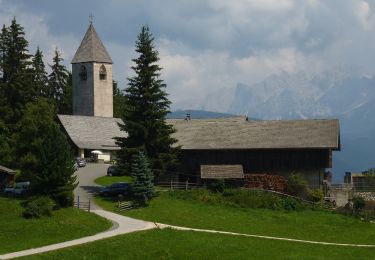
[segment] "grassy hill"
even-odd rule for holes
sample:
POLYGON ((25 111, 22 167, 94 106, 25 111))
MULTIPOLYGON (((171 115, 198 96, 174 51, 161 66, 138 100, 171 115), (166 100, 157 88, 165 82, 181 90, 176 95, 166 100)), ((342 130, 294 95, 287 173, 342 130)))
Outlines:
MULTIPOLYGON (((219 198, 203 192, 197 196, 200 200, 194 200, 188 195, 178 192, 161 192, 151 203, 147 208, 143 208, 127 211, 119 212, 116 207, 116 203, 107 199, 97 198, 96 203, 108 210, 114 211, 127 216, 140 219, 179 226, 243 233, 299 239, 343 243, 358 243, 373 244, 375 235, 375 225, 355 218, 324 210, 316 210, 310 209, 289 211, 283 210, 275 210, 263 208, 256 208, 242 207, 235 203, 231 203, 222 204, 219 198)), ((243 201, 251 199, 244 197, 238 199, 243 201)))
MULTIPOLYGON (((120 212, 116 208, 116 203, 107 199, 97 198, 97 203, 106 208, 124 215, 136 218, 182 226, 271 236, 309 240, 333 242, 374 244, 375 230, 375 225, 353 218, 322 210, 303 209, 295 211, 246 208, 235 205, 224 205, 217 199, 218 195, 202 192, 199 199, 193 199, 190 192, 162 192, 151 203, 150 207, 120 212)), ((168 229, 146 231, 133 233, 44 254, 28 257, 28 259, 372 259, 375 252, 375 248, 362 248, 309 244, 287 241, 271 240, 267 239, 188 231, 179 231, 168 229)))
POLYGON ((178 231, 166 229, 164 230, 155 230, 133 233, 61 250, 51 252, 44 254, 26 257, 29 259, 143 259, 244 259, 328 259, 373 259, 374 249, 370 248, 355 248, 315 245, 262 239, 215 234, 201 233, 189 231, 178 231))
POLYGON ((73 208, 67 208, 58 210, 54 212, 52 217, 45 217, 38 219, 25 219, 22 217, 23 207, 21 206, 22 200, 5 198, 0 197, 0 254, 8 253, 21 250, 38 247, 74 239, 95 234, 110 228, 112 224, 108 221, 102 218, 97 215, 73 208))

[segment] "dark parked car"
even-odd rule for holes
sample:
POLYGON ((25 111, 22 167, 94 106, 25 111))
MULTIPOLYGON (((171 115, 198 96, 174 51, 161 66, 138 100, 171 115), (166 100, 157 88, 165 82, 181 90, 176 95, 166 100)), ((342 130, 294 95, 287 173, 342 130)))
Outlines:
POLYGON ((12 187, 9 187, 4 189, 4 193, 8 195, 18 196, 22 196, 27 194, 29 192, 30 182, 17 182, 19 183, 14 183, 16 184, 12 187))
POLYGON ((119 183, 114 183, 102 189, 99 193, 104 196, 110 196, 123 195, 127 195, 130 191, 131 187, 128 183, 122 182, 117 182, 119 183))
POLYGON ((115 176, 119 174, 118 170, 117 170, 116 166, 112 166, 114 165, 110 166, 109 166, 107 170, 107 175, 110 176, 115 176))

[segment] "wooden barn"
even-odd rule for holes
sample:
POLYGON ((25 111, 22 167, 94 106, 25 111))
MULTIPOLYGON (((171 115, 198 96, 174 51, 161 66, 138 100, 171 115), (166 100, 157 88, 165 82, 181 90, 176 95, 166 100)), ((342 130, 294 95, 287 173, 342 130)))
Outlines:
POLYGON ((286 177, 293 172, 300 173, 308 182, 310 186, 321 186, 325 170, 332 167, 332 152, 340 149, 340 132, 339 121, 335 119, 317 120, 248 121, 245 117, 234 117, 232 118, 216 119, 168 120, 168 123, 173 124, 177 130, 174 136, 182 148, 181 155, 182 173, 179 180, 189 180, 199 182, 210 176, 222 178, 243 178, 243 174, 272 174, 286 177))
POLYGON ((15 171, 8 168, 0 165, 0 191, 7 187, 10 187, 14 185, 15 177, 15 171))

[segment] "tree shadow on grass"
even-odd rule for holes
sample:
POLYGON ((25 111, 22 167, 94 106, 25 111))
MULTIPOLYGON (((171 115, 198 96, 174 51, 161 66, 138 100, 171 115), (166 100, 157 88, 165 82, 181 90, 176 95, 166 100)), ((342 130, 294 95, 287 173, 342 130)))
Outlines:
POLYGON ((88 195, 94 196, 100 192, 103 188, 100 186, 80 186, 81 189, 85 191, 88 195))

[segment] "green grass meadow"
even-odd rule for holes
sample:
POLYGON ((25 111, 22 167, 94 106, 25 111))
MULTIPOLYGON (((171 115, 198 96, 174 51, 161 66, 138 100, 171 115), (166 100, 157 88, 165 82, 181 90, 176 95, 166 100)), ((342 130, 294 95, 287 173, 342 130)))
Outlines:
POLYGON ((298 211, 291 211, 234 207, 223 205, 217 205, 198 201, 178 199, 169 192, 161 192, 157 197, 153 199, 148 207, 119 212, 116 207, 116 203, 106 198, 95 198, 97 204, 106 209, 112 211, 134 218, 167 224, 188 227, 225 231, 299 239, 329 242, 367 244, 375 244, 375 224, 365 222, 353 217, 346 216, 328 211, 307 209, 298 211))
POLYGON ((160 230, 153 230, 133 233, 102 240, 87 244, 47 253, 39 255, 30 256, 24 259, 300 259, 308 260, 311 259, 373 259, 375 253, 375 249, 367 248, 354 248, 305 244, 285 241, 278 241, 255 238, 241 237, 217 234, 204 233, 188 231, 177 231, 169 229, 160 230))
POLYGON ((102 218, 97 215, 73 208, 67 208, 54 211, 52 217, 43 217, 39 219, 25 219, 22 217, 23 207, 21 206, 22 200, 5 198, 0 197, 0 254, 23 250, 74 239, 95 234, 110 228, 112 224, 108 221, 102 218))

